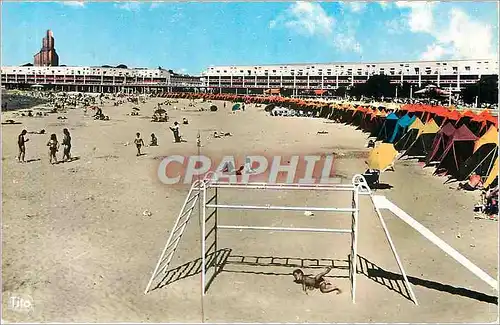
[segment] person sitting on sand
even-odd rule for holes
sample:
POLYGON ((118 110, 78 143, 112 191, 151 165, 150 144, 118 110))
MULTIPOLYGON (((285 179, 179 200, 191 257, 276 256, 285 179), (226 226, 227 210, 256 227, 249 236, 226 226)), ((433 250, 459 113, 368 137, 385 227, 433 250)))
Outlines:
POLYGON ((151 139, 150 146, 158 146, 158 140, 154 133, 151 134, 151 139))
POLYGON ((217 131, 214 131, 213 137, 216 138, 221 138, 221 137, 217 131))
POLYGON ((25 143, 29 141, 29 139, 25 139, 24 137, 27 133, 27 131, 26 130, 22 130, 21 134, 18 137, 18 144, 19 150, 18 161, 24 163, 25 161, 25 143))
POLYGON ((141 137, 139 132, 137 132, 136 135, 136 139, 134 140, 134 144, 135 142, 137 148, 137 152, 136 156, 140 156, 141 154, 141 147, 144 146, 144 143, 141 137))
POLYGON ((56 154, 57 153, 59 149, 59 145, 56 134, 51 134, 49 142, 48 141, 47 145, 49 148, 49 162, 52 164, 57 163, 57 159, 56 154))
POLYGON ((331 271, 332 267, 327 267, 325 271, 320 273, 313 277, 308 275, 304 275, 303 271, 299 269, 294 270, 292 274, 293 274, 294 278, 294 282, 302 285, 302 290, 307 294, 307 290, 319 289, 323 293, 327 293, 335 291, 339 294, 342 292, 341 290, 325 280, 323 277, 331 271))
POLYGON ((63 139, 62 144, 64 147, 63 152, 63 156, 62 160, 64 161, 68 161, 71 160, 71 152, 70 154, 71 148, 71 137, 68 129, 64 127, 63 132, 64 136, 63 139))
POLYGON ((187 119, 187 118, 184 117, 183 119, 183 123, 184 125, 188 125, 189 123, 187 119))

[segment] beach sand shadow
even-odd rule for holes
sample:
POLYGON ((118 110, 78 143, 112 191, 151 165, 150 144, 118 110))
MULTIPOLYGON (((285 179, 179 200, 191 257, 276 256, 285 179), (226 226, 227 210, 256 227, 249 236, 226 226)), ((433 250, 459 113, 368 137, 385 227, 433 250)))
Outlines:
POLYGON ((72 157, 68 160, 66 161, 60 160, 56 163, 54 164, 60 164, 69 163, 80 160, 81 159, 78 155, 77 157, 72 157))
MULTIPOLYGON (((357 273, 361 273, 371 280, 384 286, 387 288, 400 294, 409 300, 411 300, 408 290, 404 283, 402 275, 384 270, 362 256, 358 255, 358 261, 359 261, 357 273)), ((486 294, 471 290, 440 283, 415 277, 408 276, 408 280, 412 285, 421 286, 426 288, 464 297, 492 304, 498 305, 498 297, 492 296, 486 294)))
POLYGON ((34 159, 29 159, 24 162, 28 163, 35 162, 37 161, 41 161, 41 158, 38 158, 34 159))
MULTIPOLYGON (((335 269, 349 271, 349 255, 347 260, 289 257, 231 255, 232 249, 225 248, 207 255, 206 260, 207 270, 215 266, 215 271, 207 282, 207 291, 217 275, 224 273, 231 273, 252 274, 268 276, 284 276, 291 277, 294 268, 310 269, 311 271, 304 270, 305 274, 314 273, 329 266, 335 269), (261 267, 287 267, 291 268, 290 272, 274 272, 226 269, 231 265, 261 267)), ((403 279, 402 275, 384 270, 364 257, 358 254, 357 273, 362 275, 411 301, 411 297, 403 279)), ((498 305, 498 297, 463 288, 440 283, 411 276, 407 276, 409 281, 413 285, 419 286, 492 304, 498 305)), ((162 280, 153 290, 161 288, 175 282, 201 273, 201 257, 168 271, 162 280)), ((325 278, 349 278, 348 274, 342 275, 325 276, 325 278)))
POLYGON ((372 185, 370 188, 374 190, 385 190, 392 189, 393 187, 392 185, 385 183, 379 183, 372 185))

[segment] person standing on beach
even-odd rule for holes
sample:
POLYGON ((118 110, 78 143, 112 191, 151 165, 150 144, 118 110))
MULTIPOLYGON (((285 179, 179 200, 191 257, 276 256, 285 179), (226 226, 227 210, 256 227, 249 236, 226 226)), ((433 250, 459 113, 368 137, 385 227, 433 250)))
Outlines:
POLYGON ((18 137, 18 142, 19 150, 18 161, 24 163, 25 161, 25 143, 30 140, 23 137, 27 134, 27 132, 26 130, 22 130, 21 134, 18 137))
POLYGON ((137 152, 136 156, 140 156, 141 154, 141 147, 144 146, 144 143, 141 137, 139 132, 137 132, 136 135, 136 139, 134 140, 134 144, 135 142, 137 148, 137 152))
POLYGON ((62 143, 63 147, 64 145, 63 156, 63 161, 67 161, 71 160, 71 152, 70 154, 71 148, 71 137, 68 129, 64 127, 63 131, 64 135, 62 143))
POLYGON ((179 130, 179 124, 178 122, 174 122, 174 126, 172 127, 170 127, 170 129, 173 133, 174 137, 174 141, 177 143, 181 142, 181 140, 179 130))
POLYGON ((59 145, 56 134, 51 134, 51 136, 49 142, 48 141, 47 145, 49 148, 49 162, 52 164, 57 163, 57 159, 56 154, 59 149, 59 145))

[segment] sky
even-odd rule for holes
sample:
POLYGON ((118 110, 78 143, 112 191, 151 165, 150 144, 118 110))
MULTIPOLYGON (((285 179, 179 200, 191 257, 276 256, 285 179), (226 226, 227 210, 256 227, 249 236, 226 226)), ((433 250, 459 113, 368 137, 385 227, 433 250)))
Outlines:
POLYGON ((21 65, 33 61, 33 55, 40 50, 42 40, 47 29, 53 30, 56 50, 62 64, 70 66, 95 66, 124 64, 131 67, 165 68, 184 73, 199 74, 212 65, 251 65, 291 63, 368 62, 452 59, 479 59, 498 58, 498 2, 426 2, 422 1, 324 2, 145 2, 114 1, 108 2, 71 1, 57 2, 2 2, 1 66, 21 65))

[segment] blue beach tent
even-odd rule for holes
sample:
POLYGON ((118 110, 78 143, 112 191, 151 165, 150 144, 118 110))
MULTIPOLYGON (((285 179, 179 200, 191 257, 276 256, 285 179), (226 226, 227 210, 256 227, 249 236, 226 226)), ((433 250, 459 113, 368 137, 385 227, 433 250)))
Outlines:
POLYGON ((399 119, 397 115, 393 112, 386 116, 385 120, 378 134, 377 139, 378 140, 382 140, 384 141, 390 137, 393 133, 397 123, 399 119))

